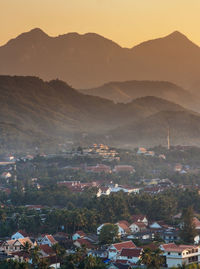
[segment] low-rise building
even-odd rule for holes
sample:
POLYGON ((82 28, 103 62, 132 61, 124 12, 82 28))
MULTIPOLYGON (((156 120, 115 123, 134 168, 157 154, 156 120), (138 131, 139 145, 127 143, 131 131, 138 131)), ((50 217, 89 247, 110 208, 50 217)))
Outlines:
POLYGON ((166 261, 166 266, 170 268, 173 267, 182 266, 183 264, 187 265, 200 262, 200 250, 199 246, 193 245, 177 245, 174 243, 170 243, 168 244, 164 244, 160 246, 160 248, 163 252, 163 256, 165 257, 166 261))
POLYGON ((134 249, 127 248, 123 248, 121 251, 121 252, 117 258, 118 261, 123 261, 128 264, 134 264, 138 263, 141 257, 143 249, 141 248, 132 248, 134 249))
POLYGON ((121 252, 123 248, 129 249, 133 249, 137 247, 136 246, 132 241, 124 241, 124 242, 112 244, 108 249, 108 258, 112 260, 116 260, 119 255, 121 252))

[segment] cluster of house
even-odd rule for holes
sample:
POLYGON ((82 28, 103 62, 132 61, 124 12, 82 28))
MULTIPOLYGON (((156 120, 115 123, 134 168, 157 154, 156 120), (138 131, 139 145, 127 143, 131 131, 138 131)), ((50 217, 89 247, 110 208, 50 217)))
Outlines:
POLYGON ((71 192, 81 192, 88 188, 96 187, 96 189, 99 185, 99 183, 97 182, 92 182, 86 183, 78 181, 61 181, 56 183, 58 184, 56 185, 60 186, 64 186, 68 188, 71 192))
POLYGON ((72 170, 76 171, 77 170, 83 170, 88 173, 90 172, 93 173, 98 173, 96 174, 103 173, 107 174, 114 173, 118 174, 122 173, 126 173, 133 174, 135 171, 134 167, 131 165, 116 165, 112 168, 111 166, 103 164, 97 164, 93 166, 86 166, 88 165, 74 167, 70 166, 64 167, 64 169, 72 170))
MULTIPOLYGON (((153 222, 149 223, 146 217, 142 215, 134 215, 132 218, 133 222, 130 224, 126 221, 120 221, 115 224, 118 228, 119 235, 121 238, 121 242, 109 245, 99 248, 95 245, 98 244, 98 237, 91 237, 87 235, 82 231, 77 231, 72 237, 75 246, 80 247, 85 246, 88 251, 88 255, 91 255, 99 257, 107 263, 109 269, 128 268, 131 266, 135 266, 142 263, 142 254, 144 249, 147 248, 154 250, 159 247, 164 258, 163 266, 170 268, 175 266, 200 262, 200 248, 198 244, 190 245, 178 245, 173 242, 180 239, 178 235, 178 231, 161 222, 153 222), (164 244, 158 245, 153 243, 145 244, 145 240, 152 238, 158 233, 162 237, 164 244), (143 239, 144 245, 138 247, 130 240, 134 238, 143 239)), ((106 223, 101 225, 97 228, 97 234, 98 236, 106 223)), ((200 229, 200 222, 195 218, 196 227, 200 229)))
MULTIPOLYGON (((40 260, 44 259, 48 261, 52 269, 53 268, 60 268, 60 262, 57 260, 56 253, 53 248, 53 244, 54 246, 58 242, 60 237, 59 232, 57 235, 53 236, 49 234, 47 234, 41 235, 36 238, 29 235, 24 231, 20 230, 13 234, 9 240, 2 241, 0 244, 0 260, 8 260, 10 259, 15 260, 21 262, 27 262, 31 264, 32 262, 31 249, 34 249, 37 245, 39 248, 38 252, 40 260)), ((61 237, 65 237, 68 236, 63 233, 61 237)))
POLYGON ((110 195, 111 193, 115 193, 120 191, 124 191, 123 192, 128 194, 133 193, 137 194, 138 193, 140 192, 140 188, 125 186, 120 185, 116 184, 110 184, 107 186, 100 186, 98 189, 97 193, 97 197, 99 197, 103 195, 110 195))
POLYGON ((93 145, 85 149, 83 149, 83 153, 88 154, 95 154, 102 157, 104 159, 110 161, 116 160, 119 161, 120 159, 118 152, 114 149, 113 149, 106 145, 102 144, 93 144, 93 145))
POLYGON ((188 165, 183 165, 179 163, 177 163, 176 165, 175 163, 174 170, 174 171, 180 174, 187 174, 190 169, 190 166, 188 165))
MULTIPOLYGON (((150 151, 143 147, 139 147, 137 151, 137 154, 140 155, 149 156, 154 157, 155 156, 155 152, 154 151, 150 151)), ((157 156, 161 159, 166 160, 166 156, 164 154, 160 154, 157 156)))
POLYGON ((140 189, 138 188, 132 188, 128 186, 124 186, 116 184, 108 184, 107 186, 103 186, 100 182, 92 182, 86 183, 78 181, 61 181, 56 184, 59 186, 64 186, 68 188, 71 192, 83 192, 85 189, 90 188, 97 188, 97 197, 99 197, 103 195, 109 195, 114 192, 115 193, 121 191, 122 191, 128 194, 131 193, 139 193, 140 189))

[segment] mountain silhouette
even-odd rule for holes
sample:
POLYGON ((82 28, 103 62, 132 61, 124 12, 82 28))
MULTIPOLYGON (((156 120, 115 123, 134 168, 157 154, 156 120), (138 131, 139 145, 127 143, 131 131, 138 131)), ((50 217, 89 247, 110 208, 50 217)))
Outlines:
POLYGON ((194 86, 199 82, 200 64, 200 48, 192 42, 184 35, 176 31, 164 37, 144 42, 130 49, 121 47, 114 42, 99 35, 92 33, 83 34, 73 33, 66 34, 55 37, 50 37, 40 29, 36 28, 26 33, 21 34, 16 38, 11 40, 6 44, 0 47, 0 74, 7 75, 24 75, 39 76, 46 80, 56 79, 58 78, 65 81, 76 88, 93 88, 108 82, 113 81, 142 80, 150 80, 169 81, 196 92, 194 86))

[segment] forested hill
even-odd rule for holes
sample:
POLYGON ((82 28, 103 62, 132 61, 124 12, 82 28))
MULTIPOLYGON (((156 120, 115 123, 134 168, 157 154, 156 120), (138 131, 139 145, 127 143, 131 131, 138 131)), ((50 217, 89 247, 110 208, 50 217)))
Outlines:
POLYGON ((198 143, 200 132, 200 118, 198 114, 188 110, 178 105, 160 98, 152 97, 145 97, 137 99, 127 104, 115 104, 111 101, 97 97, 82 94, 72 88, 64 82, 57 80, 46 82, 36 77, 4 76, 0 76, 0 130, 1 134, 0 139, 0 147, 6 149, 18 148, 22 149, 31 148, 38 146, 46 147, 71 140, 80 143, 106 142, 118 146, 123 146, 127 143, 132 146, 137 146, 140 142, 149 145, 160 143, 166 143, 160 130, 172 123, 173 130, 172 134, 175 134, 176 143, 198 143), (152 130, 145 136, 140 135, 146 133, 147 127, 152 130))
POLYGON ((81 93, 97 96, 111 100, 117 103, 123 102, 124 103, 130 102, 137 98, 148 96, 153 96, 165 99, 176 103, 188 108, 195 109, 196 111, 200 111, 200 104, 199 100, 196 96, 180 87, 170 82, 164 81, 139 81, 133 80, 135 81, 114 82, 110 82, 103 85, 99 87, 90 89, 80 90, 81 93))

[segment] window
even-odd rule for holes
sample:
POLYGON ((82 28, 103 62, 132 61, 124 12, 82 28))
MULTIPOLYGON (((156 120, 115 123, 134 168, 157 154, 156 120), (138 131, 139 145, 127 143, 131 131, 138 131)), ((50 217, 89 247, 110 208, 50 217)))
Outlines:
POLYGON ((179 256, 181 256, 181 253, 178 253, 179 256))
POLYGON ((168 255, 170 255, 170 252, 168 252, 168 255))

